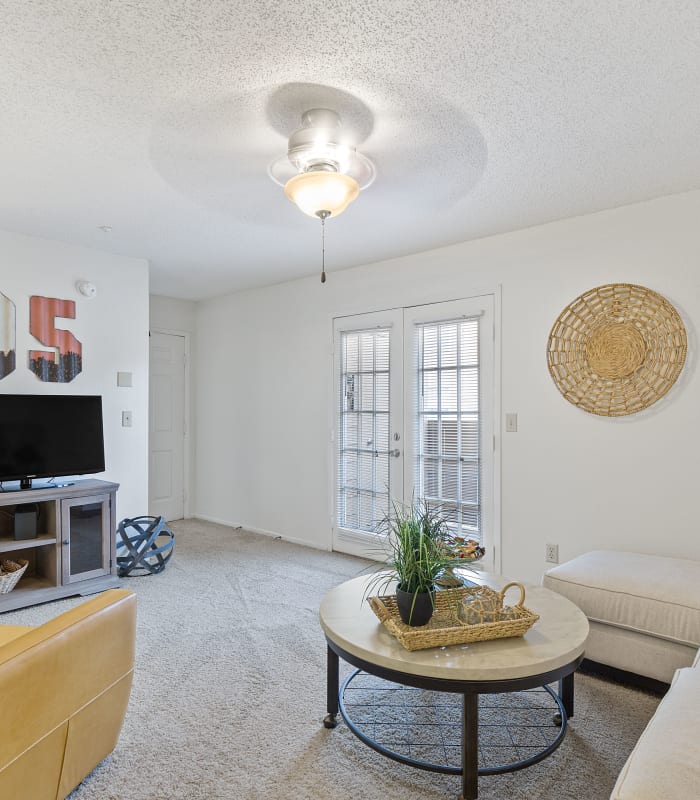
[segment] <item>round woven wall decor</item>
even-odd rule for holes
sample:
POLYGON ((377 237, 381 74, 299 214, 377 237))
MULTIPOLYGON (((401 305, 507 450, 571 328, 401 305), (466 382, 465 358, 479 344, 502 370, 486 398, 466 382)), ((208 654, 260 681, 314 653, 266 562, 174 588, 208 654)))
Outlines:
POLYGON ((622 416, 632 414, 650 406, 667 393, 678 377, 684 365, 687 351, 687 338, 685 328, 677 311, 663 296, 643 286, 619 283, 596 287, 579 296, 562 311, 550 331, 547 356, 549 371, 559 390, 568 401, 588 412, 603 416, 622 416))

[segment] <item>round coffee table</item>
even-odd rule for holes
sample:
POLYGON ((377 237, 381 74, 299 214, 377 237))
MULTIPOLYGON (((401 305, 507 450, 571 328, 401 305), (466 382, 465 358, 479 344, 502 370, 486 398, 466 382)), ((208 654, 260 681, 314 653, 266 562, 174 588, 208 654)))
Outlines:
MULTIPOLYGON (((396 683, 436 691, 463 694, 461 771, 463 800, 475 800, 478 795, 478 775, 519 769, 541 760, 551 753, 563 739, 567 718, 573 716, 574 696, 574 672, 582 660, 588 631, 588 622, 584 614, 569 600, 543 587, 526 585, 526 606, 541 617, 525 636, 409 652, 383 627, 365 600, 367 584, 372 576, 361 576, 339 585, 326 594, 320 605, 320 620, 327 642, 327 715, 323 722, 328 729, 336 726, 339 709, 339 658, 361 670, 396 683), (478 770, 478 695, 520 691, 559 681, 558 703, 561 716, 561 732, 556 741, 536 756, 508 767, 478 770)), ((500 576, 481 572, 468 575, 473 581, 500 590, 508 581, 500 576)), ((366 743, 386 755, 396 757, 361 734, 351 724, 351 728, 366 743)))

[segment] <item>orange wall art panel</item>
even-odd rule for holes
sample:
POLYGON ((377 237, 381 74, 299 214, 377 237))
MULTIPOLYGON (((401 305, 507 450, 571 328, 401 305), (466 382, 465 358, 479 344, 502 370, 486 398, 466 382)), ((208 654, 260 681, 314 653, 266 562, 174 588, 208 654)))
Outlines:
POLYGON ((75 319, 75 301, 33 295, 30 299, 30 332, 40 343, 54 350, 29 350, 29 367, 43 382, 67 383, 73 380, 82 370, 82 345, 70 331, 54 327, 56 317, 75 319))

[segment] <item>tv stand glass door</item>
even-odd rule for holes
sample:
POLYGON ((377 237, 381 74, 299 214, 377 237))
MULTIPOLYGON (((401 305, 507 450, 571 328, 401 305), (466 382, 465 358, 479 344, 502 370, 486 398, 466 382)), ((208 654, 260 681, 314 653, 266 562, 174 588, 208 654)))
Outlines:
POLYGON ((86 497, 66 499, 61 500, 62 531, 69 531, 70 535, 63 538, 62 564, 63 584, 109 575, 111 567, 110 494, 105 493, 86 497))

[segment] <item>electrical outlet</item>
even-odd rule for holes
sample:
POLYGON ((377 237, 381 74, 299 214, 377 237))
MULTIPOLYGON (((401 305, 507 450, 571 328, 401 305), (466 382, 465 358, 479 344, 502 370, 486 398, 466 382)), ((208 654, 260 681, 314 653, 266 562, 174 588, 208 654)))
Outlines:
POLYGON ((559 563, 558 548, 558 544, 545 544, 545 558, 546 562, 558 564, 559 563))

